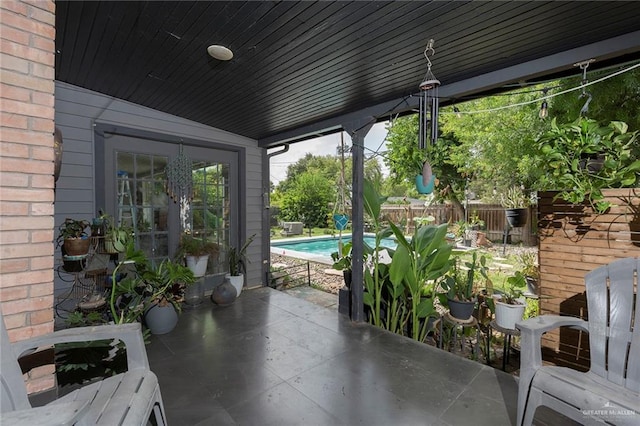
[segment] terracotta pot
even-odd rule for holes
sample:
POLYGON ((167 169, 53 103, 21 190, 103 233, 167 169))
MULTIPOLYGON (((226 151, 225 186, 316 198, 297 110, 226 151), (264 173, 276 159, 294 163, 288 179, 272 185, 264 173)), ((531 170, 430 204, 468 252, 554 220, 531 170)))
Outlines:
POLYGON ((79 256, 86 255, 89 251, 91 240, 85 237, 86 238, 68 238, 64 240, 64 249, 67 256, 79 256))

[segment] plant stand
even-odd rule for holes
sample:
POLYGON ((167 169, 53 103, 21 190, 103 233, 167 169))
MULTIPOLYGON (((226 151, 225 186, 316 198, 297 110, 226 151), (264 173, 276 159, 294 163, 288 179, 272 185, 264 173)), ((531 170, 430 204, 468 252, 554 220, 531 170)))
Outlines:
MULTIPOLYGON (((508 363, 511 349, 511 340, 512 336, 520 336, 520 331, 517 329, 508 329, 498 326, 495 320, 492 320, 489 324, 488 328, 487 339, 487 348, 490 348, 490 343, 492 334, 492 330, 496 330, 504 335, 503 344, 503 349, 502 370, 505 371, 506 369, 506 364, 508 363)), ((487 354, 487 365, 490 365, 490 352, 488 349, 487 354)))
POLYGON ((444 347, 443 337, 444 329, 444 324, 445 322, 452 327, 453 335, 453 340, 450 346, 455 351, 457 343, 458 327, 462 328, 460 343, 461 352, 464 352, 464 340, 465 342, 464 331, 465 328, 475 328, 476 332, 476 340, 475 344, 470 345, 472 353, 477 360, 479 352, 480 330, 477 319, 473 316, 468 320, 461 320, 451 316, 449 312, 448 312, 436 321, 434 328, 437 327, 439 331, 438 346, 442 350, 444 347))

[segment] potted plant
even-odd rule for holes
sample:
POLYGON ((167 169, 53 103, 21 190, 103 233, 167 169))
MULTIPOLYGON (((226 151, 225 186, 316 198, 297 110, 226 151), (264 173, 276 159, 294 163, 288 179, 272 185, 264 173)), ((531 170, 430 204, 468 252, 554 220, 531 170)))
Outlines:
POLYGON ((129 228, 117 226, 114 219, 109 215, 105 214, 101 216, 104 225, 104 249, 106 253, 112 254, 125 252, 127 246, 132 236, 132 232, 129 228))
POLYGON ((331 257, 334 263, 332 264, 332 268, 343 272, 343 277, 346 288, 351 288, 352 274, 352 257, 351 259, 352 242, 350 241, 341 246, 339 251, 333 252, 331 253, 331 257))
POLYGON ((239 250, 233 246, 228 246, 227 256, 229 272, 225 277, 228 279, 235 288, 237 293, 237 298, 240 294, 244 285, 244 273, 246 270, 246 265, 249 261, 245 254, 248 247, 252 242, 256 235, 254 234, 246 240, 239 250))
POLYGON ((443 291, 441 301, 447 306, 452 317, 462 320, 468 320, 472 316, 477 300, 476 289, 480 287, 475 279, 479 273, 485 280, 489 281, 487 274, 486 257, 482 256, 478 259, 476 251, 474 251, 470 262, 463 263, 467 270, 462 269, 460 265, 461 260, 458 256, 453 263, 453 267, 443 278, 440 284, 443 291))
POLYGON ((601 126, 596 120, 581 117, 571 123, 559 124, 552 120, 551 129, 539 139, 540 160, 550 172, 541 177, 541 185, 550 189, 560 189, 557 197, 573 204, 587 203, 598 213, 605 213, 612 204, 605 200, 602 192, 602 188, 631 187, 636 184, 640 167, 640 150, 638 146, 638 131, 630 132, 626 123, 612 120, 607 126, 601 126))
POLYGON ((208 262, 211 259, 216 260, 219 253, 219 248, 218 244, 208 241, 205 236, 201 238, 193 236, 189 234, 182 234, 176 257, 179 258, 185 258, 186 264, 191 270, 195 277, 201 277, 205 275, 207 270, 208 262))
POLYGON ((185 287, 196 281, 190 269, 178 263, 165 259, 156 266, 150 263, 142 251, 134 249, 131 242, 127 247, 125 258, 113 270, 111 279, 112 285, 110 300, 110 309, 116 323, 133 322, 143 317, 146 325, 150 330, 152 334, 162 334, 170 332, 176 326, 185 287), (128 271, 122 276, 118 276, 126 269, 126 265, 130 265, 128 271))
POLYGON ((391 228, 398 242, 398 245, 393 255, 389 269, 389 277, 393 287, 402 291, 392 291, 398 295, 402 293, 408 294, 411 330, 410 334, 413 339, 423 341, 429 330, 430 324, 427 318, 437 316, 432 295, 433 283, 443 276, 450 268, 450 255, 452 251, 451 245, 446 242, 447 224, 435 225, 426 225, 418 228, 410 240, 404 237, 403 232, 391 222, 391 228))
POLYGON ((537 257, 536 253, 532 252, 522 252, 518 257, 519 262, 522 266, 521 272, 524 276, 526 282, 527 290, 526 294, 536 296, 538 295, 538 287, 539 269, 537 263, 537 257))
POLYGON ((530 205, 530 196, 529 198, 519 186, 513 186, 508 189, 506 193, 501 194, 501 204, 505 209, 506 218, 508 223, 511 227, 521 227, 527 224, 527 212, 530 205))
POLYGON ((90 226, 89 222, 85 220, 78 220, 70 218, 66 218, 64 222, 58 228, 59 232, 56 241, 58 246, 62 247, 63 255, 69 257, 82 256, 86 256, 89 251, 91 241, 87 232, 90 226))
POLYGON ((500 293, 495 295, 495 320, 497 325, 502 328, 511 330, 515 330, 515 325, 518 321, 522 320, 526 305, 524 301, 520 299, 523 293, 522 289, 526 288, 526 282, 525 275, 520 271, 516 271, 513 276, 507 278, 505 287, 500 293))
POLYGON ((418 193, 423 194, 431 194, 433 191, 435 186, 436 176, 432 172, 431 166, 428 160, 422 160, 415 163, 416 165, 416 172, 415 183, 418 193))

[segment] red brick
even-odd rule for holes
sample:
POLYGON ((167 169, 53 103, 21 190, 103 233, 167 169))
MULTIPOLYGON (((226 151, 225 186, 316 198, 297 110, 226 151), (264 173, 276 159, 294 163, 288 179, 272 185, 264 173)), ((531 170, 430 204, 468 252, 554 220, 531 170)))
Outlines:
POLYGON ((53 175, 34 175, 31 179, 31 188, 47 188, 53 190, 54 183, 53 179, 53 175))
POLYGON ((52 0, 23 0, 24 2, 25 3, 30 5, 36 8, 47 11, 53 13, 55 13, 55 2, 52 0))
MULTIPOLYGON (((54 288, 53 281, 49 283, 41 284, 33 284, 28 286, 29 293, 29 297, 37 297, 52 296, 54 288)), ((53 277, 53 271, 52 274, 53 277)))
MULTIPOLYGON (((4 83, 0 83, 0 91, 3 99, 11 99, 19 101, 27 102, 30 100, 31 90, 27 88, 10 85, 4 83)), ((4 56, 3 61, 4 63, 4 56)))
POLYGON ((0 1, 0 9, 4 9, 27 17, 28 10, 28 6, 25 2, 21 1, 8 0, 0 1))
MULTIPOLYGON (((50 161, 40 161, 25 159, 24 160, 9 158, 3 158, 1 168, 4 171, 28 171, 35 174, 49 174, 53 175, 54 169, 54 164, 50 161)), ((12 199, 2 195, 1 199, 20 200, 25 200, 25 194, 12 194, 12 199)), ((35 201, 43 201, 49 198, 39 198, 35 201)))
MULTIPOLYGON (((30 213, 35 216, 42 215, 46 215, 51 216, 55 213, 53 203, 49 202, 47 203, 32 203, 30 213)), ((53 176, 49 176, 47 180, 48 185, 43 185, 40 187, 53 189, 53 176)), ((37 185, 32 185, 35 187, 37 185)))
POLYGON ((51 229, 51 218, 41 217, 42 216, 26 217, 15 217, 0 215, 0 229, 3 232, 9 230, 44 230, 51 229))
POLYGON ((4 26, 22 29, 30 33, 40 35, 46 38, 54 39, 55 31, 52 25, 51 25, 33 20, 26 16, 8 13, 2 18, 3 27, 4 26))
POLYGON ((54 120, 46 119, 42 119, 35 117, 31 117, 27 120, 30 124, 29 127, 31 130, 38 131, 46 132, 52 134, 54 133, 55 127, 54 120))
POLYGON ((32 378, 36 378, 45 377, 54 373, 55 373, 55 364, 46 364, 48 365, 44 365, 33 368, 30 370, 29 375, 32 378))
POLYGON ((31 65, 31 73, 34 77, 38 77, 47 80, 54 80, 55 76, 55 71, 53 66, 33 62, 31 65))
POLYGON ((52 217, 51 221, 51 225, 50 229, 30 231, 32 232, 30 234, 32 243, 47 242, 52 242, 54 238, 54 232, 53 228, 54 226, 52 217))
POLYGON ((13 56, 9 55, 3 55, 1 63, 0 61, 0 66, 4 69, 16 71, 23 74, 29 74, 29 63, 26 59, 13 56))
POLYGON ((35 379, 31 379, 27 380, 26 385, 28 395, 29 394, 33 394, 43 392, 55 388, 56 384, 55 375, 52 374, 46 377, 39 378, 35 379))
MULTIPOLYGON (((20 102, 9 99, 0 99, 0 111, 11 112, 15 114, 27 115, 35 117, 46 118, 53 118, 53 108, 42 105, 36 105, 25 102, 20 102)), ((20 140, 7 139, 6 133, 10 133, 12 131, 2 131, 2 139, 14 142, 20 142, 20 140)), ((0 79, 2 76, 4 73, 0 73, 0 79)), ((39 79, 31 79, 35 81, 39 79)))
POLYGON ((1 32, 0 30, 0 38, 6 39, 17 43, 25 45, 29 45, 31 37, 31 34, 23 30, 9 27, 3 27, 1 32))
POLYGON ((53 313, 51 309, 46 309, 33 312, 32 311, 29 315, 29 321, 30 325, 35 325, 50 322, 54 320, 53 313))
MULTIPOLYGON (((49 333, 53 331, 53 321, 49 324, 41 324, 33 326, 29 326, 17 329, 8 330, 10 341, 14 341, 23 340, 36 336, 38 336, 49 333)), ((4 311, 4 305, 3 306, 3 313, 4 311)), ((53 306, 52 302, 50 306, 53 306)))
MULTIPOLYGON (((8 315, 4 314, 3 316, 5 323, 6 329, 13 329, 27 326, 27 313, 20 313, 13 315, 8 315)), ((1 288, 0 290, 0 294, 4 294, 1 288)), ((3 299, 1 300, 11 300, 9 299, 3 299)))
MULTIPOLYGON (((3 138, 3 142, 0 146, 0 156, 7 157, 28 158, 30 154, 29 153, 29 146, 23 144, 17 143, 11 143, 6 139, 3 138)), ((3 130, 3 135, 8 131, 7 129, 3 130)), ((3 183, 6 186, 5 182, 3 177, 3 183)))
MULTIPOLYGON (((0 300, 5 301, 25 299, 29 296, 29 286, 21 286, 17 287, 10 287, 0 288, 0 300)), ((16 326, 26 325, 24 318, 21 324, 16 326)), ((24 317, 24 314, 17 314, 16 317, 24 317)), ((5 322, 8 316, 9 315, 5 315, 5 322)), ((6 328, 10 328, 8 324, 6 328)))
POLYGON ((50 141, 51 143, 50 145, 38 146, 32 146, 30 151, 30 155, 29 157, 35 160, 51 161, 52 163, 54 160, 55 154, 53 149, 52 149, 54 141, 54 136, 47 136, 46 140, 50 141))
MULTIPOLYGON (((2 188, 13 187, 19 187, 23 188, 28 187, 29 183, 29 178, 28 174, 24 173, 17 172, 13 173, 12 172, 8 172, 2 168, 4 172, 2 176, 2 188)), ((3 158, 2 163, 7 160, 3 158)), ((5 144, 0 144, 1 146, 5 144)))
MULTIPOLYGON (((9 113, 4 112, 0 112, 0 126, 4 127, 15 128, 27 128, 29 125, 29 118, 25 116, 9 113)), ((36 130, 42 130, 40 129, 33 129, 36 130)), ((0 92, 3 90, 0 88, 0 92)), ((33 123, 31 125, 33 128, 33 123)))
MULTIPOLYGON (((30 244, 8 244, 0 246, 0 253, 5 259, 14 258, 27 258, 31 256, 42 256, 51 254, 50 247, 51 249, 51 244, 47 243, 34 243, 30 244)), ((37 279, 35 275, 28 271, 21 273, 17 273, 13 275, 14 285, 25 284, 29 283, 28 279, 30 274, 33 279, 37 279)), ((38 278, 38 282, 44 282, 42 278, 38 278)))
MULTIPOLYGON (((32 270, 44 270, 44 269, 52 271, 54 266, 54 260, 53 255, 54 251, 52 246, 51 254, 47 256, 36 257, 32 257, 29 259, 30 265, 29 269, 32 270)), ((50 294, 54 291, 52 289, 50 292, 44 294, 50 294)))
MULTIPOLYGON (((33 311, 45 309, 53 307, 53 296, 49 297, 43 297, 20 300, 17 300, 5 303, 2 304, 2 310, 4 315, 11 314, 21 313, 23 312, 27 313, 33 311)), ((31 335, 27 336, 31 338, 31 335)))
POLYGON ((30 243, 30 232, 25 230, 18 230, 14 231, 3 231, 0 237, 1 244, 18 244, 22 243, 23 244, 30 243))
POLYGON ((54 40, 48 39, 34 35, 33 34, 31 45, 35 48, 46 51, 51 52, 55 51, 55 44, 54 40))
POLYGON ((0 40, 0 52, 6 55, 11 55, 19 58, 23 58, 34 62, 54 66, 55 58, 53 52, 48 52, 31 47, 22 45, 8 40, 0 40))
POLYGON ((43 105, 53 107, 54 105, 54 94, 52 93, 36 92, 32 92, 31 95, 31 101, 39 105, 43 105))
MULTIPOLYGON (((13 71, 0 69, 0 81, 2 81, 9 85, 17 86, 48 93, 54 93, 54 83, 52 79, 47 79, 24 75, 13 71)), ((43 108, 41 114, 33 114, 36 116, 42 116, 49 117, 49 114, 44 115, 45 110, 43 108)), ((12 106, 15 109, 8 112, 14 112, 19 108, 12 106)))
POLYGON ((31 18, 43 23, 53 26, 55 25, 55 14, 45 10, 39 8, 33 7, 29 7, 28 11, 31 18))
POLYGON ((10 202, 4 201, 6 202, 0 202, 0 210, 4 216, 27 216, 29 209, 29 203, 23 202, 24 203, 18 202, 10 202))
POLYGON ((9 273, 23 271, 28 269, 30 261, 26 258, 19 259, 0 259, 0 269, 4 273, 9 273))
POLYGON ((19 129, 4 129, 2 133, 2 138, 3 142, 14 142, 18 144, 31 145, 36 145, 50 148, 51 154, 50 159, 53 159, 53 150, 51 149, 54 145, 54 137, 53 133, 47 132, 37 132, 19 129))

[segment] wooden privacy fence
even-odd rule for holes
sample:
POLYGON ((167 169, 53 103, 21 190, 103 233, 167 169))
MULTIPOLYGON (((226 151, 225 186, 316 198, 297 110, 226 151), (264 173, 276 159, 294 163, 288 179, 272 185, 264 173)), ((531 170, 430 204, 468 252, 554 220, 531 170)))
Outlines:
MULTIPOLYGON (((407 205, 382 205, 382 219, 402 226, 406 234, 410 235, 414 232, 415 218, 431 216, 435 218, 435 224, 448 223, 452 224, 465 219, 449 204, 434 205, 426 207, 406 204, 407 205)), ((475 204, 469 204, 468 213, 469 219, 476 215, 485 223, 485 232, 488 239, 501 242, 503 238, 506 222, 505 209, 499 205, 491 204, 475 204)), ((521 242, 527 245, 536 245, 535 233, 536 227, 536 210, 532 207, 529 211, 529 219, 526 226, 519 228, 512 228, 509 233, 513 242, 521 242)))
MULTIPOLYGON (((615 259, 640 256, 640 188, 635 189, 612 189, 603 191, 606 199, 615 205, 605 214, 596 214, 589 205, 572 205, 560 200, 553 200, 556 192, 539 193, 539 210, 538 225, 539 229, 540 299, 541 313, 570 315, 586 319, 588 314, 585 295, 584 276, 588 272, 615 259), (638 213, 634 215, 628 204, 632 205, 638 213)), ((584 369, 588 364, 589 355, 588 336, 571 329, 564 329, 558 332, 544 334, 543 345, 554 357, 557 363, 571 365, 584 369)))

